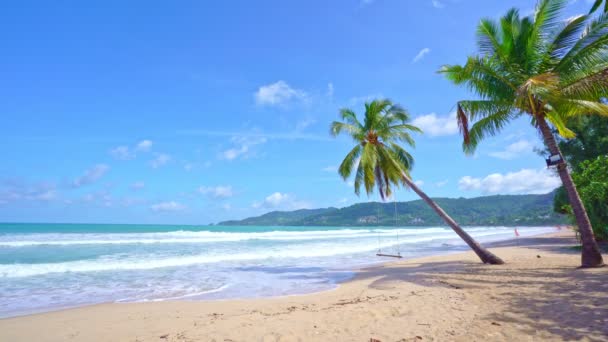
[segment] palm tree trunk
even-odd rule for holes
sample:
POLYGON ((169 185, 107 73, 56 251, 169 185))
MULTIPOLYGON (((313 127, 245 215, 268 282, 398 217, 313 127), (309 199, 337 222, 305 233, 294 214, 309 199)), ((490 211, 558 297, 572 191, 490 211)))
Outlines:
POLYGON ((479 257, 483 263, 492 264, 504 264, 504 261, 483 247, 478 243, 454 221, 442 208, 422 191, 407 175, 403 174, 402 177, 406 184, 428 204, 468 245, 479 257))
MULTIPOLYGON (((571 177, 565 161, 557 165, 557 170, 568 196, 577 224, 581 236, 582 244, 582 254, 581 256, 583 268, 594 267, 598 267, 603 265, 603 260, 597 243, 586 211, 571 177)), ((552 155, 558 155, 563 158, 561 152, 551 131, 547 123, 544 118, 539 118, 537 122, 546 144, 549 150, 552 155)))

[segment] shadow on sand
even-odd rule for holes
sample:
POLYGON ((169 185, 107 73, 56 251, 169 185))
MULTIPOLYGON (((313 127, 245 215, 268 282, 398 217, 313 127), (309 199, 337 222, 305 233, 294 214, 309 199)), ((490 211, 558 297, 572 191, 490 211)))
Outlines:
POLYGON ((517 329, 530 336, 549 333, 560 336, 562 340, 575 340, 604 341, 608 340, 608 267, 597 269, 578 269, 568 255, 581 254, 570 247, 576 244, 574 239, 566 237, 532 237, 492 244, 491 247, 513 247, 517 246, 534 249, 525 259, 507 260, 507 265, 499 266, 485 265, 472 261, 429 262, 401 264, 393 264, 382 267, 364 269, 356 279, 371 279, 370 288, 380 290, 394 287, 396 282, 408 282, 427 287, 446 287, 465 294, 476 292, 488 296, 498 309, 489 309, 479 318, 490 321, 516 325, 517 329), (556 263, 543 262, 543 258, 548 261, 552 258, 569 261, 556 263))

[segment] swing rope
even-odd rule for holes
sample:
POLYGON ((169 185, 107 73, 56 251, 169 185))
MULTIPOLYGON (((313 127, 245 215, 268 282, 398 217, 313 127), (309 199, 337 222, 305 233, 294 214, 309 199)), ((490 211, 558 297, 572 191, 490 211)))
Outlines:
MULTIPOLYGON (((381 246, 381 241, 379 229, 377 232, 378 240, 378 251, 376 255, 378 256, 387 257, 402 258, 401 254, 400 253, 400 243, 398 225, 398 219, 397 204, 395 198, 393 197, 394 204, 395 224, 395 230, 397 241, 396 250, 397 254, 386 254, 382 253, 381 246)), ((381 203, 378 203, 378 212, 377 221, 379 224, 380 220, 380 207, 381 203)))
POLYGON ((395 224, 396 231, 397 245, 397 255, 401 256, 400 251, 400 241, 399 237, 398 218, 397 205, 395 197, 393 195, 394 206, 395 224))
MULTIPOLYGON (((377 254, 382 254, 381 247, 381 239, 379 229, 376 229, 377 233, 378 243, 378 250, 377 254)), ((380 221, 380 207, 381 203, 379 201, 377 208, 377 213, 376 220, 379 227, 380 221)))

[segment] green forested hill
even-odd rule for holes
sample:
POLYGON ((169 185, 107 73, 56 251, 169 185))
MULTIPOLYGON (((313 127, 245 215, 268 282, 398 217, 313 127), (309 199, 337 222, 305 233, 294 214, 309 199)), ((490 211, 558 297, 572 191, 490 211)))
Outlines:
MULTIPOLYGON (((435 198, 438 204, 461 225, 497 225, 512 226, 565 224, 567 220, 564 216, 554 213, 552 208, 554 193, 542 195, 501 195, 472 198, 435 198)), ((388 203, 369 202, 361 203, 340 209, 332 208, 307 210, 307 209, 285 212, 275 211, 256 217, 239 220, 220 222, 219 225, 314 226, 390 226, 395 224, 395 203, 388 203)), ((444 225, 443 221, 421 200, 405 202, 397 202, 398 225, 409 226, 429 226, 444 225)))

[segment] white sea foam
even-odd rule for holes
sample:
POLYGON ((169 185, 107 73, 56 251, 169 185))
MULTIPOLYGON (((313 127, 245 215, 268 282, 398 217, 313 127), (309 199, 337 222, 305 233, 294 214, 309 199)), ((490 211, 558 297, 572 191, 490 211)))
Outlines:
POLYGON ((383 236, 394 236, 398 235, 405 236, 434 234, 449 231, 445 228, 422 228, 420 229, 348 229, 320 231, 278 231, 243 233, 200 231, 179 231, 163 233, 104 234, 30 234, 12 235, 8 237, 0 238, 0 247, 21 247, 47 245, 51 246, 70 245, 124 244, 161 244, 236 242, 240 241, 253 240, 288 241, 325 239, 348 238, 361 238, 383 236))
MULTIPOLYGON (((448 228, 343 228, 319 228, 309 231, 302 231, 297 228, 260 232, 243 232, 248 228, 235 228, 232 232, 190 231, 115 233, 42 233, 0 234, 0 317, 4 317, 109 301, 151 301, 208 298, 221 299, 300 294, 329 289, 337 282, 344 279, 346 271, 381 261, 375 254, 376 249, 391 253, 399 251, 406 258, 465 250, 466 246, 458 236, 448 228)), ((513 227, 466 227, 467 231, 481 243, 514 238, 513 227)), ((553 231, 550 227, 519 228, 522 237, 553 231)))
MULTIPOLYGON (((129 270, 143 270, 170 267, 188 266, 202 264, 226 262, 272 259, 326 257, 344 254, 357 253, 373 250, 379 247, 389 247, 399 243, 393 240, 384 242, 379 245, 370 243, 372 241, 364 241, 354 244, 341 244, 331 243, 311 244, 288 248, 282 248, 278 246, 271 248, 257 248, 250 252, 244 252, 216 254, 203 254, 184 256, 176 256, 166 257, 152 255, 146 258, 135 256, 131 258, 113 257, 56 263, 22 264, 6 264, 0 265, 0 277, 23 277, 41 275, 51 273, 78 272, 91 272, 129 270)), ((415 240, 424 242, 425 238, 420 238, 415 240)), ((426 240, 432 240, 432 237, 427 237, 426 240)))
MULTIPOLYGON (((141 270, 215 263, 240 262, 271 259, 275 260, 299 258, 314 258, 361 253, 398 245, 409 245, 420 247, 436 240, 449 241, 453 244, 463 244, 451 230, 442 228, 430 228, 426 229, 399 229, 353 230, 293 232, 279 231, 263 233, 168 232, 164 235, 187 235, 191 236, 202 235, 215 236, 216 241, 227 241, 221 239, 235 234, 240 241, 253 239, 264 240, 291 240, 291 244, 285 245, 280 243, 241 245, 233 249, 201 248, 207 252, 180 256, 178 248, 173 254, 160 253, 140 254, 130 254, 129 250, 119 254, 103 256, 97 258, 53 263, 0 264, 0 277, 12 278, 34 276, 54 273, 141 270), (294 243, 295 240, 304 240, 300 243, 294 243)), ((510 238, 513 233, 511 228, 472 228, 467 230, 476 238, 486 240, 510 238)), ((46 241, 70 245, 86 244, 89 240, 61 240, 59 241, 46 241)), ((521 230, 522 235, 532 235, 547 231, 547 228, 521 230)), ((110 244, 126 240, 106 239, 99 243, 110 244)), ((187 243, 193 243, 199 239, 190 237, 187 243)), ((138 238, 129 243, 141 243, 142 239, 138 238)), ((150 233, 158 235, 164 234, 150 233)))

